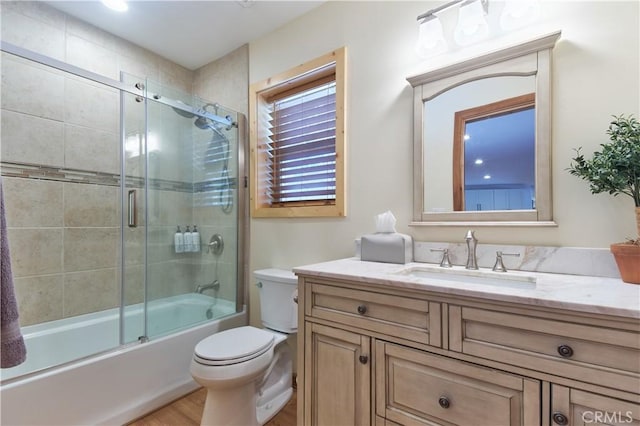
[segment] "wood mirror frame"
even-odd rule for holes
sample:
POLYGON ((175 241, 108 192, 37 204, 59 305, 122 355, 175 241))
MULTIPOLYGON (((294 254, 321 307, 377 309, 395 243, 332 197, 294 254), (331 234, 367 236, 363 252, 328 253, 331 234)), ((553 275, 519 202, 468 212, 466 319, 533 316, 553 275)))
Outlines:
POLYGON ((562 33, 558 31, 531 40, 450 65, 407 78, 414 91, 414 174, 413 197, 413 221, 410 225, 425 226, 556 226, 552 213, 551 180, 551 93, 551 51, 562 33), (447 91, 463 84, 483 79, 501 76, 535 76, 535 189, 536 205, 534 210, 464 211, 436 212, 425 211, 425 194, 428 189, 424 169, 425 148, 424 131, 425 120, 424 103, 447 91))

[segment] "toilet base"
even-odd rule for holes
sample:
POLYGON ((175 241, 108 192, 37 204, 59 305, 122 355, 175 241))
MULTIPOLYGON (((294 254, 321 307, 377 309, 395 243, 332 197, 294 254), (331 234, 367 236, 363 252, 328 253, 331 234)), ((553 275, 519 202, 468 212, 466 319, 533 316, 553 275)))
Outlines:
POLYGON ((255 408, 256 406, 256 396, 254 383, 250 383, 239 388, 213 390, 208 388, 201 422, 201 426, 260 426, 263 424, 258 422, 255 408))
POLYGON ((256 412, 257 420, 260 425, 264 425, 280 411, 287 403, 290 399, 293 393, 293 389, 289 388, 284 392, 263 405, 256 408, 256 412))

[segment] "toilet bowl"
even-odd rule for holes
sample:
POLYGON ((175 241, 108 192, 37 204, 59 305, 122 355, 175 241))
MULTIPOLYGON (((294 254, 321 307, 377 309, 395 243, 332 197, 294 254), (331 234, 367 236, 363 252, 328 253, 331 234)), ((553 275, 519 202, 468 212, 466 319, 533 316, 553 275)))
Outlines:
POLYGON ((259 290, 263 325, 268 328, 245 326, 224 331, 205 338, 196 345, 190 371, 194 380, 207 389, 207 395, 201 425, 232 425, 245 426, 262 425, 272 418, 288 401, 292 394, 292 356, 286 341, 288 334, 297 332, 297 305, 295 301, 297 280, 291 272, 275 269, 268 269, 254 272, 259 290))

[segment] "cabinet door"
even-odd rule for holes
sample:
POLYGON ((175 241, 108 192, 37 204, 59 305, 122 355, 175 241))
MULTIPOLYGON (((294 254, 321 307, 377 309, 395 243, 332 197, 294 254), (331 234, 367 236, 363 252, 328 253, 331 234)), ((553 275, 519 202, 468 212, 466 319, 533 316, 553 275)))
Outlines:
POLYGON ((540 382, 511 374, 385 342, 376 341, 376 415, 404 425, 444 425, 493 426, 540 425, 540 382))
POLYGON ((603 425, 625 425, 636 426, 640 425, 640 404, 632 402, 620 400, 605 396, 557 385, 552 385, 552 394, 551 417, 550 423, 552 426, 603 425))
POLYGON ((364 425, 371 425, 371 381, 370 338, 359 334, 311 323, 305 323, 305 395, 304 399, 305 409, 305 425, 331 426, 364 425))

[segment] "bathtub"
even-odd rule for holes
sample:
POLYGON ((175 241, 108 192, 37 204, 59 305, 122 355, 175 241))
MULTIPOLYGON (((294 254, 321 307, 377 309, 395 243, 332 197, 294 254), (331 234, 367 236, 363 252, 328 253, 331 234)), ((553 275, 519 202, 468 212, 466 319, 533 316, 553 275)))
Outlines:
MULTIPOLYGON (((2 370, 2 385, 0 389, 1 410, 0 423, 8 425, 114 425, 126 423, 199 387, 189 375, 189 366, 195 344, 201 339, 218 331, 248 324, 246 311, 235 313, 235 303, 219 299, 213 308, 215 320, 207 320, 206 311, 211 307, 213 299, 205 295, 187 294, 150 302, 148 308, 149 335, 166 334, 141 345, 137 343, 111 350, 119 345, 119 309, 114 309, 22 328, 27 348, 27 361, 20 366, 2 370), (181 331, 177 331, 195 322, 200 324, 181 331), (68 362, 83 357, 88 357, 75 362, 68 362), (48 368, 63 363, 67 364, 58 367, 48 368)), ((125 322, 131 333, 125 337, 125 341, 135 341, 142 326, 143 310, 141 305, 126 307, 125 322)))

